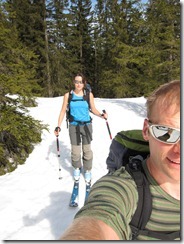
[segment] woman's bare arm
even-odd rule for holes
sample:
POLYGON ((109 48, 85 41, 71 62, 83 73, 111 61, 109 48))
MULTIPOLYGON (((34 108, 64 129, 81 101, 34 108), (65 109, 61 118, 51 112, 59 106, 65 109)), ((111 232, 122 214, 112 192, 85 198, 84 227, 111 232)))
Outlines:
POLYGON ((62 107, 59 115, 58 122, 58 126, 60 126, 62 122, 65 115, 68 103, 68 101, 69 93, 67 93, 64 95, 62 107))
POLYGON ((108 117, 107 114, 105 114, 102 116, 101 117, 102 114, 103 113, 101 113, 96 109, 94 101, 94 97, 92 93, 90 91, 90 106, 92 113, 96 115, 97 116, 104 118, 108 119, 106 118, 108 117))

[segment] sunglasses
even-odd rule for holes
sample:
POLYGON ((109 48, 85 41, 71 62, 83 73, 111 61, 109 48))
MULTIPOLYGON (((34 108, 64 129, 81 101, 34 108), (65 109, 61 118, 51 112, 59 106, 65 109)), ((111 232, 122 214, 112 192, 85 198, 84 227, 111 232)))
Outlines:
POLYGON ((169 144, 173 144, 177 143, 180 139, 180 129, 175 129, 177 128, 170 127, 163 125, 152 124, 151 122, 147 122, 149 123, 149 130, 152 136, 157 140, 164 143, 169 144))
POLYGON ((77 84, 83 84, 83 82, 82 81, 74 80, 74 83, 77 84))

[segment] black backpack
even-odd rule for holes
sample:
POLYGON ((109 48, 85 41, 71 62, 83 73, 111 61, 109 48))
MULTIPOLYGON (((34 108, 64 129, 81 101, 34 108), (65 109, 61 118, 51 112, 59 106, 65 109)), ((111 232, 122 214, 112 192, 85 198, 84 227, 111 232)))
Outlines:
MULTIPOLYGON (((67 108, 66 113, 66 117, 67 129, 68 127, 68 122, 72 122, 73 120, 73 118, 70 113, 70 104, 71 100, 73 101, 75 102, 80 101, 82 100, 80 99, 81 100, 76 99, 74 101, 74 99, 72 100, 73 92, 73 91, 72 89, 69 93, 67 108)), ((82 91, 84 92, 83 99, 85 101, 87 101, 89 107, 89 111, 91 111, 90 108, 90 97, 89 95, 91 91, 91 88, 89 84, 87 84, 85 89, 82 91)))
POLYGON ((143 139, 141 130, 130 130, 119 132, 112 141, 110 147, 110 151, 106 161, 109 174, 111 174, 122 166, 125 166, 125 169, 130 173, 134 180, 137 186, 138 193, 139 199, 136 211, 135 212, 130 223, 130 225, 132 232, 132 240, 136 240, 137 236, 141 234, 167 241, 173 240, 180 237, 180 231, 170 233, 166 232, 159 231, 155 232, 146 230, 145 227, 150 218, 151 213, 152 209, 152 199, 151 195, 148 181, 146 175, 142 166, 142 162, 149 154, 149 146, 148 142, 143 139))

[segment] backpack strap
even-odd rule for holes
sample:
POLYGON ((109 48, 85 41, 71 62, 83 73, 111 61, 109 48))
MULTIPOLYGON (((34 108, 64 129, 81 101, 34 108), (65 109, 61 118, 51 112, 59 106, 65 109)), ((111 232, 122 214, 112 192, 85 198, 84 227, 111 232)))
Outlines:
POLYGON ((73 94, 73 90, 72 90, 69 92, 68 101, 66 112, 66 121, 67 127, 68 129, 68 124, 70 117, 70 103, 72 99, 73 94))
POLYGON ((132 240, 136 240, 137 236, 141 234, 147 236, 159 239, 159 240, 168 241, 174 240, 178 238, 179 240, 180 238, 180 231, 171 232, 163 231, 153 231, 145 229, 145 227, 150 218, 151 213, 152 209, 152 198, 149 186, 149 183, 144 172, 142 165, 143 158, 139 155, 135 156, 137 157, 132 157, 130 160, 129 164, 125 165, 126 170, 131 174, 137 186, 138 194, 138 203, 137 208, 134 214, 130 223, 130 225, 132 232, 132 240))
POLYGON ((140 234, 140 230, 144 230, 147 223, 150 218, 151 213, 152 209, 152 199, 148 181, 144 173, 144 172, 142 165, 143 158, 139 155, 130 159, 130 163, 125 166, 126 170, 131 174, 137 186, 138 194, 138 203, 137 208, 132 219, 130 223, 130 225, 132 232, 132 239, 134 240, 140 234))
POLYGON ((83 93, 84 93, 83 98, 86 102, 87 101, 89 108, 90 111, 90 91, 85 89, 84 88, 83 93))
POLYGON ((72 99, 73 93, 75 91, 71 90, 69 93, 68 102, 69 105, 72 99))
POLYGON ((180 231, 171 232, 161 231, 156 231, 144 230, 140 230, 139 234, 147 236, 158 239, 158 240, 167 241, 172 241, 177 239, 177 237, 179 241, 181 239, 181 235, 180 231))

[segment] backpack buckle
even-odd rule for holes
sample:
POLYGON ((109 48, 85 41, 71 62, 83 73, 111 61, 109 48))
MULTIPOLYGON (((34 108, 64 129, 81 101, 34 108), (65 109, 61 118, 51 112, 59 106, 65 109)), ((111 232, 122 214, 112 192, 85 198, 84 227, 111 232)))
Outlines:
POLYGON ((136 171, 140 171, 140 170, 142 166, 141 166, 143 159, 144 158, 140 155, 136 155, 138 156, 132 157, 129 159, 129 165, 132 170, 136 171))

